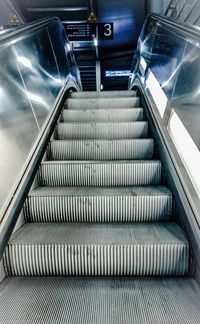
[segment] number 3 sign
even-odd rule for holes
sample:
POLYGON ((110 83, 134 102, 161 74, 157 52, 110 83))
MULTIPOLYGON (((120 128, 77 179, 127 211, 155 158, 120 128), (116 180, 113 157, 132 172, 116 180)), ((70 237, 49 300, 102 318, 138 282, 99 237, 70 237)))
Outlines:
POLYGON ((112 40, 113 38, 113 23, 100 23, 98 24, 99 26, 99 38, 103 40, 112 40))

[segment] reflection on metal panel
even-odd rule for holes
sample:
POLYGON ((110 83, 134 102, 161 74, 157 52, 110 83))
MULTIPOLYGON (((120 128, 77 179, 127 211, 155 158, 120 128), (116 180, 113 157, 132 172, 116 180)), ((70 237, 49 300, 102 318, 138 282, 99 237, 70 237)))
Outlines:
POLYGON ((62 84, 62 83, 59 77, 53 54, 49 40, 48 35, 46 30, 42 30, 35 35, 32 35, 12 46, 13 50, 24 84, 25 83, 28 99, 30 100, 40 127, 41 127, 49 112, 52 106, 62 84))
POLYGON ((188 42, 186 49, 184 59, 182 62, 180 70, 172 98, 172 102, 171 105, 182 121, 187 130, 197 146, 200 150, 200 132, 199 128, 200 122, 200 44, 199 46, 189 43, 188 42))
POLYGON ((195 187, 199 197, 200 197, 200 167, 199 169, 200 163, 200 152, 186 129, 178 116, 175 112, 176 111, 172 110, 168 125, 168 129, 170 134, 182 160, 190 176, 190 178, 194 186, 195 187))
POLYGON ((184 173, 187 177, 184 181, 186 185, 191 181, 194 185, 197 191, 199 190, 194 180, 195 177, 199 177, 199 173, 194 176, 190 169, 194 169, 193 162, 194 160, 198 161, 197 154, 199 157, 200 141, 200 133, 199 129, 200 121, 200 32, 195 28, 177 25, 176 23, 155 15, 150 15, 146 20, 141 33, 133 63, 132 71, 132 76, 129 81, 130 89, 138 77, 145 90, 148 89, 147 96, 149 96, 150 101, 154 100, 162 118, 159 122, 162 128, 169 131, 169 126, 171 137, 173 134, 173 141, 181 158, 184 162, 185 168, 184 173), (188 148, 184 136, 192 141, 190 152, 188 148), (182 139, 178 138, 182 129, 184 129, 182 139), (180 128, 180 132, 175 131, 175 125, 180 128), (195 145, 197 152, 191 148, 195 145), (172 108, 174 113, 172 115, 172 108))
POLYGON ((63 27, 58 19, 53 19, 46 24, 41 23, 41 28, 38 23, 36 29, 24 27, 18 32, 16 37, 11 37, 5 41, 0 40, 0 176, 0 206, 1 218, 8 202, 12 196, 16 186, 38 137, 40 130, 53 108, 58 95, 70 73, 72 74, 77 68, 72 52, 71 55, 73 61, 70 65, 67 58, 68 50, 66 45, 68 41, 63 33, 63 27))
POLYGON ((37 125, 24 89, 22 81, 18 72, 14 57, 9 47, 7 49, 0 51, 0 62, 4 62, 4 64, 0 64, 0 211, 2 207, 15 183, 20 173, 27 156, 33 143, 39 132, 37 125))
POLYGON ((149 68, 149 72, 148 77, 146 81, 146 86, 149 90, 155 103, 160 114, 162 118, 163 118, 167 104, 168 101, 166 96, 159 83, 154 75, 150 69, 149 68))

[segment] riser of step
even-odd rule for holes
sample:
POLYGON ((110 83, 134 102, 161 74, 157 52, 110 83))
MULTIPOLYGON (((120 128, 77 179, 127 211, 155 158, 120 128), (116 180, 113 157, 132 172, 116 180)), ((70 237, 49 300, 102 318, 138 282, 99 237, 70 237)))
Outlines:
POLYGON ((59 123, 55 129, 54 138, 62 140, 71 140, 100 139, 125 139, 142 138, 146 138, 148 135, 148 122, 133 122, 131 123, 59 123))
POLYGON ((86 98, 100 98, 98 97, 105 98, 111 98, 130 97, 134 97, 136 96, 136 92, 134 91, 103 91, 99 92, 93 91, 85 91, 83 92, 75 92, 71 93, 70 98, 81 98, 79 99, 86 98))
POLYGON ((122 108, 120 109, 126 108, 130 108, 139 107, 140 105, 140 98, 138 97, 133 97, 131 98, 107 98, 87 99, 74 99, 76 98, 70 99, 70 98, 66 100, 65 105, 68 109, 102 109, 122 108))
POLYGON ((73 141, 53 141, 49 144, 48 153, 48 158, 51 160, 115 160, 123 160, 146 159, 152 159, 153 155, 154 147, 154 143, 153 139, 137 139, 133 140, 88 140, 83 141, 79 140, 73 141))
POLYGON ((176 224, 154 224, 120 225, 107 225, 59 224, 27 224, 16 233, 7 247, 4 258, 4 262, 7 275, 24 276, 70 275, 77 276, 180 276, 188 274, 189 256, 189 247, 187 239, 181 229, 176 224))
POLYGON ((62 188, 40 187, 29 194, 24 207, 24 212, 26 220, 30 222, 100 222, 104 223, 113 222, 147 222, 166 221, 170 220, 172 211, 172 196, 169 190, 164 187, 142 187, 120 188, 115 189, 111 188, 92 188, 70 187, 62 188))
POLYGON ((161 180, 161 171, 162 167, 160 161, 136 161, 104 162, 101 163, 97 162, 66 162, 46 162, 42 163, 39 169, 37 179, 39 186, 115 186, 159 185, 161 180))
POLYGON ((76 110, 64 109, 62 113, 62 117, 61 120, 65 122, 117 122, 117 121, 121 122, 142 121, 144 118, 144 112, 142 108, 128 109, 114 109, 110 110, 103 109, 95 110, 76 110))

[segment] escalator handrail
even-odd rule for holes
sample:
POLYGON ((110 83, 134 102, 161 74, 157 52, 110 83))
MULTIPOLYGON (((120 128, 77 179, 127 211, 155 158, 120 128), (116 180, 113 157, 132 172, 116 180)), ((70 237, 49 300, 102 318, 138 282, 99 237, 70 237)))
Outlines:
POLYGON ((57 17, 51 17, 53 18, 48 18, 37 20, 38 21, 27 23, 29 24, 22 25, 19 27, 13 30, 8 33, 1 35, 0 40, 0 46, 5 45, 3 44, 8 43, 14 39, 25 36, 26 35, 31 32, 31 33, 38 30, 43 28, 54 22, 59 21, 61 25, 61 23, 60 19, 57 17))
POLYGON ((150 18, 155 20, 159 23, 160 22, 167 26, 171 29, 175 29, 176 31, 180 31, 181 33, 186 34, 190 36, 190 38, 194 37, 200 39, 200 28, 196 26, 192 25, 188 25, 183 23, 178 23, 174 21, 174 20, 170 18, 166 18, 163 16, 151 13, 147 16, 146 20, 147 22, 150 18))

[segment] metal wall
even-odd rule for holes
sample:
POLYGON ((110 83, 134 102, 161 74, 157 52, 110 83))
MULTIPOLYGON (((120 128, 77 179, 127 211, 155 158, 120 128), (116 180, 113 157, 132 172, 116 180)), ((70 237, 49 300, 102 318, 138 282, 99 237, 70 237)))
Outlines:
POLYGON ((58 19, 51 19, 50 23, 30 29, 27 33, 22 27, 22 32, 18 31, 17 35, 1 37, 0 42, 0 174, 0 210, 2 215, 7 202, 14 192, 17 184, 17 180, 21 177, 23 171, 26 165, 26 162, 33 149, 42 128, 53 107, 59 92, 63 87, 70 70, 72 74, 76 75, 73 71, 73 63, 66 58, 69 53, 69 44, 65 36, 63 28, 58 19))

